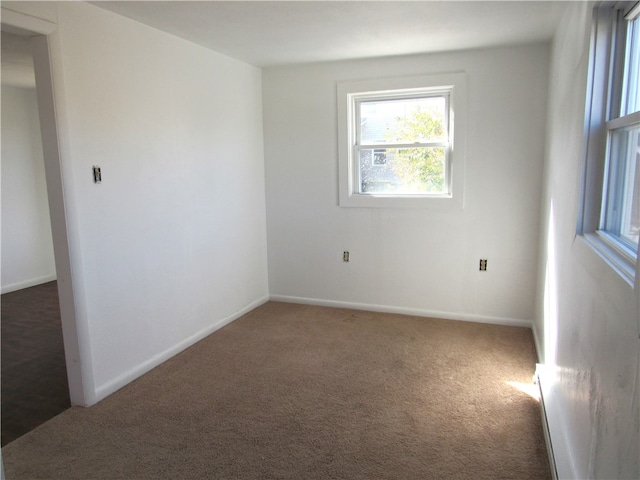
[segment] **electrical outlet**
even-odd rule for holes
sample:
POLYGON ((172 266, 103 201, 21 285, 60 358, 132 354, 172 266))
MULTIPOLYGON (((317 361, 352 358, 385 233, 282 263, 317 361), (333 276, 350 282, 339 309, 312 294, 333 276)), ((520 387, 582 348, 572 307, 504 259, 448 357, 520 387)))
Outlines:
POLYGON ((98 184, 101 183, 102 179, 101 173, 101 169, 99 166, 95 165, 92 168, 93 175, 93 179, 94 183, 98 184))
POLYGON ((487 269, 487 259, 480 259, 480 263, 479 268, 480 271, 486 271, 487 269))
POLYGON ((349 251, 344 251, 343 254, 343 262, 349 262, 349 255, 350 257, 349 251))

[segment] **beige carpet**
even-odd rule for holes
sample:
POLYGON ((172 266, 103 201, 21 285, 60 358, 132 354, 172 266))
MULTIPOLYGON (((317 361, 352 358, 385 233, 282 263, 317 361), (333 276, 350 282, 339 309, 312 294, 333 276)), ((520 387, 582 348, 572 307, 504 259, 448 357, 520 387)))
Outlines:
POLYGON ((72 408, 2 449, 7 480, 50 478, 56 479, 550 479, 538 402, 507 382, 530 384, 536 361, 531 331, 527 329, 269 302, 229 325, 90 409, 72 408))

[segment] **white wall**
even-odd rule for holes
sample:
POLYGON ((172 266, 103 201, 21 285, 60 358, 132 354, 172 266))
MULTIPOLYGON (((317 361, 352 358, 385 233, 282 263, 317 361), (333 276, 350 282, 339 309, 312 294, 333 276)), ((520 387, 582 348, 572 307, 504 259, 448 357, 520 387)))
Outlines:
POLYGON ((263 75, 270 292, 273 298, 383 309, 473 320, 528 324, 534 316, 540 193, 544 145, 549 46, 543 45, 299 66, 267 68, 263 75), (411 209, 339 208, 338 203, 336 82, 379 77, 466 71, 468 84, 468 131, 466 147, 465 208, 457 212, 411 209), (488 272, 479 272, 479 258, 488 258, 488 272), (342 250, 350 250, 350 263, 342 262, 342 250))
POLYGON ((92 404, 268 297, 261 87, 261 70, 85 3, 61 2, 56 4, 57 30, 49 36, 60 140, 61 163, 74 285, 74 301, 81 347, 78 360, 84 365, 85 403, 92 404), (102 166, 103 182, 97 185, 92 182, 92 165, 102 166))
POLYGON ((43 157, 35 89, 17 87, 2 83, 2 109, 1 113, 2 145, 1 149, 2 167, 2 247, 2 294, 57 279, 56 275, 43 157))
POLYGON ((547 392, 546 404, 560 478, 640 479, 640 358, 638 290, 630 287, 575 234, 580 192, 581 169, 584 158, 584 134, 585 88, 587 75, 591 13, 589 3, 577 2, 569 6, 554 40, 551 62, 547 149, 542 210, 540 270, 537 298, 535 332, 546 365, 542 386, 547 392))

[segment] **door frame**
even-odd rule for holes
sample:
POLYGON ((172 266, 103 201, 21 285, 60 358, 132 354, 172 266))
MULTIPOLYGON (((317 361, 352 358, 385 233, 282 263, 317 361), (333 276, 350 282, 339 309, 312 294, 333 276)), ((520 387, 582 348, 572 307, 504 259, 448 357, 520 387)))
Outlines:
POLYGON ((61 315, 61 319, 71 405, 87 406, 96 402, 87 322, 82 299, 81 276, 75 217, 69 213, 73 206, 64 200, 69 196, 71 182, 63 169, 64 157, 61 153, 61 145, 68 136, 60 132, 61 117, 64 112, 63 93, 59 88, 62 84, 60 74, 60 53, 57 23, 35 17, 1 6, 1 20, 2 30, 31 38, 36 83, 36 87, 46 178, 61 315))

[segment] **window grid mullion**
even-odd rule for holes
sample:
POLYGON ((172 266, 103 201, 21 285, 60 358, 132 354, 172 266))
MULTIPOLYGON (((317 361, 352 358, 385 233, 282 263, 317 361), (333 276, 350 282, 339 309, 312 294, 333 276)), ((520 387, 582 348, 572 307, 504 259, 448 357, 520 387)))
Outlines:
POLYGON ((607 131, 611 131, 630 126, 640 123, 640 112, 635 112, 628 115, 623 116, 612 119, 606 122, 606 127, 607 131))
POLYGON ((377 149, 394 149, 417 148, 428 148, 439 147, 448 148, 450 142, 446 141, 439 141, 437 142, 426 142, 422 143, 418 142, 412 143, 384 144, 357 144, 356 147, 357 150, 377 149))

